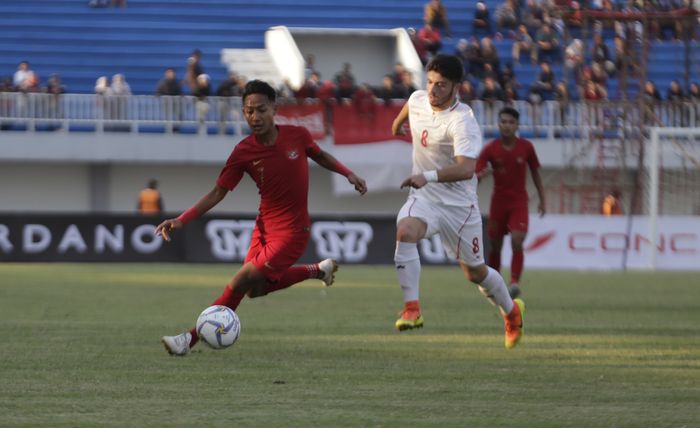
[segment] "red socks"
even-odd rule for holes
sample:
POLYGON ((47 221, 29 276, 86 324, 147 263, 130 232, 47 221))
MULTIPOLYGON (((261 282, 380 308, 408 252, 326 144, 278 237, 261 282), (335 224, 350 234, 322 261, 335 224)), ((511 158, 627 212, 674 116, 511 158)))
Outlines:
POLYGON ((514 251, 513 254, 511 264, 511 283, 518 283, 523 269, 524 259, 524 254, 522 250, 518 251, 514 251))
POLYGON ((319 277, 319 270, 317 264, 308 264, 310 265, 293 266, 286 270, 277 282, 269 284, 266 291, 269 293, 287 288, 297 283, 305 280, 319 277))

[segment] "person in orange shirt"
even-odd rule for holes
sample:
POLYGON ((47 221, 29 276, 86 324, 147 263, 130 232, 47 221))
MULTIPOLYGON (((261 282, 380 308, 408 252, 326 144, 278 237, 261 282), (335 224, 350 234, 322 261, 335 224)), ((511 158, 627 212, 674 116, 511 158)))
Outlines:
POLYGON ((162 197, 158 189, 158 180, 152 179, 148 182, 148 187, 144 189, 139 193, 138 202, 138 209, 140 214, 147 215, 156 215, 162 213, 163 207, 162 197))
POLYGON ((619 190, 615 189, 609 194, 604 198, 601 208, 601 211, 604 216, 609 216, 622 215, 623 213, 622 206, 620 201, 621 195, 619 190))

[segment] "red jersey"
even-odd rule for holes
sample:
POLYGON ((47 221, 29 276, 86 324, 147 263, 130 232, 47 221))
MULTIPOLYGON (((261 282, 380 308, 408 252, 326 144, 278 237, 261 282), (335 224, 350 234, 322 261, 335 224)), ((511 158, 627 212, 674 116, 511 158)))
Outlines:
POLYGON ((518 138, 511 149, 506 149, 498 138, 493 140, 483 148, 477 161, 476 169, 477 173, 485 169, 489 162, 492 166, 494 181, 493 198, 503 199, 520 202, 527 201, 528 197, 526 186, 526 165, 533 169, 539 168, 540 164, 532 143, 526 139, 518 138))
POLYGON ((258 188, 260 196, 259 214, 256 220, 258 229, 264 234, 271 233, 290 234, 303 231, 311 225, 308 210, 308 193, 309 181, 307 157, 317 156, 322 151, 313 140, 308 130, 297 126, 277 125, 279 133, 274 145, 266 146, 258 142, 254 134, 245 138, 234 148, 217 180, 219 186, 232 190, 239 182, 245 172, 253 179, 258 188))

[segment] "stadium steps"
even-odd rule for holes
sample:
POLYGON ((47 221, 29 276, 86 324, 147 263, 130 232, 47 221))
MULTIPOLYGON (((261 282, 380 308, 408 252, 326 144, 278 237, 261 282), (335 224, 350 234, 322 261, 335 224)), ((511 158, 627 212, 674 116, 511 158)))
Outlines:
POLYGON ((269 82, 273 82, 275 86, 279 86, 283 82, 278 72, 271 55, 266 49, 223 49, 221 56, 221 62, 227 66, 228 70, 234 72, 240 76, 244 76, 248 78, 255 78, 269 82))

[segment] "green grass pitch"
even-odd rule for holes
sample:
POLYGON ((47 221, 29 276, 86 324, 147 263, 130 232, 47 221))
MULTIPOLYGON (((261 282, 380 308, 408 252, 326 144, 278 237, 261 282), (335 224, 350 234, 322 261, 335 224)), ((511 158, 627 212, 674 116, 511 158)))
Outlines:
POLYGON ((502 322, 496 311, 462 276, 457 267, 423 267, 421 296, 425 329, 399 333, 392 328, 403 301, 392 267, 341 266, 335 286, 325 289, 319 281, 308 281, 269 296, 243 302, 238 311, 243 334, 233 347, 219 352, 198 345, 186 358, 169 357, 159 342, 160 337, 190 327, 201 310, 217 297, 238 266, 226 265, 110 264, 0 264, 0 427, 8 427, 332 427, 349 426, 366 427, 699 427, 700 423, 700 281, 692 273, 609 273, 525 271, 524 287, 526 335, 515 350, 504 349, 502 322))

